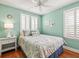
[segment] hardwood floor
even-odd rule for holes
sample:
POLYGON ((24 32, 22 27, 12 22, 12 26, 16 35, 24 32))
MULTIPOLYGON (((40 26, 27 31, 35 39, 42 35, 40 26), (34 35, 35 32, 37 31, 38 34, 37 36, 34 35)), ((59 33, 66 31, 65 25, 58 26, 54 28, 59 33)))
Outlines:
POLYGON ((79 58, 79 54, 66 49, 64 49, 64 52, 58 57, 63 58, 79 58))
MULTIPOLYGON (((22 50, 20 49, 16 50, 18 51, 14 51, 14 50, 3 53, 1 57, 0 55, 0 58, 22 58, 26 57, 22 50)), ((68 50, 64 49, 64 52, 58 57, 63 58, 79 58, 79 54, 68 50)))
POLYGON ((17 51, 13 50, 3 53, 2 54, 0 57, 1 58, 22 58, 26 57, 22 50, 21 49, 17 49, 17 51))

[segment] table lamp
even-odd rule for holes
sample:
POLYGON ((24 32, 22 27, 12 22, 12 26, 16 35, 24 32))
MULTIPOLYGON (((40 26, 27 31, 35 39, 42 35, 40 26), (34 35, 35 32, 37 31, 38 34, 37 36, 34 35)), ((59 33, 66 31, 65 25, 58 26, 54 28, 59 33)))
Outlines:
POLYGON ((4 27, 8 32, 7 37, 11 37, 10 29, 11 30, 12 30, 14 26, 13 23, 6 23, 5 22, 4 27))

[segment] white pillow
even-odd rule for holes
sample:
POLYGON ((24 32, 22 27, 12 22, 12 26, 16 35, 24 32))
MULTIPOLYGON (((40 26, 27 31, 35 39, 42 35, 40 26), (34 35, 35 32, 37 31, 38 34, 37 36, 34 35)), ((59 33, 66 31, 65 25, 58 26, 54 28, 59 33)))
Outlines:
POLYGON ((39 31, 33 31, 31 32, 32 36, 36 36, 40 34, 39 31))

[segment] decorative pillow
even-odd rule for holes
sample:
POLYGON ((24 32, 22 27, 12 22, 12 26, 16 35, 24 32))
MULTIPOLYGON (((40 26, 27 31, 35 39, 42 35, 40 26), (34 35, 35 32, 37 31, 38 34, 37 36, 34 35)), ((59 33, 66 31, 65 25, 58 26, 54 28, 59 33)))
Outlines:
POLYGON ((20 36, 24 36, 24 33, 22 32, 20 32, 20 36))
POLYGON ((30 33, 34 36, 36 36, 40 34, 39 31, 33 31, 30 33))
POLYGON ((23 31, 24 36, 29 36, 30 35, 30 31, 23 31))
POLYGON ((23 39, 24 37, 24 33, 22 32, 20 32, 20 36, 19 39, 23 39))

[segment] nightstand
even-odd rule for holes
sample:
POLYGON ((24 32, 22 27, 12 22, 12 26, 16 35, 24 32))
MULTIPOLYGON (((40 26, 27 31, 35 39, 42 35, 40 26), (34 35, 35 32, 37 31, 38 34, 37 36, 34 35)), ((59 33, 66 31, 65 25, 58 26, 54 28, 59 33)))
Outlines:
POLYGON ((7 38, 0 38, 0 56, 1 54, 1 53, 9 50, 13 49, 17 50, 17 42, 16 37, 11 37, 7 38))

